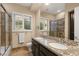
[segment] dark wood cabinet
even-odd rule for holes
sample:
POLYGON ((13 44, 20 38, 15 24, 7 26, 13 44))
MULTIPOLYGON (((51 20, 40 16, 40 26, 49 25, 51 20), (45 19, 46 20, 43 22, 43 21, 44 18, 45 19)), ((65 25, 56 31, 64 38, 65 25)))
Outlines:
POLYGON ((32 44, 32 52, 34 56, 39 56, 39 44, 35 41, 33 39, 32 44))
POLYGON ((57 55, 48 49, 44 46, 33 39, 32 40, 32 52, 34 56, 57 56, 57 55))
POLYGON ((40 52, 40 56, 46 56, 46 54, 41 51, 40 52))
POLYGON ((56 54, 52 52, 48 49, 42 45, 40 45, 40 52, 43 52, 45 54, 43 55, 50 56, 56 56, 56 54))

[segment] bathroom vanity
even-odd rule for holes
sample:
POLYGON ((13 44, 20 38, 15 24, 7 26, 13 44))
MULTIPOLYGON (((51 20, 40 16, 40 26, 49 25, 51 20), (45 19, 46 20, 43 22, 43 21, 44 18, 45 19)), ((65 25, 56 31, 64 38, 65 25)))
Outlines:
POLYGON ((35 56, 79 56, 79 46, 78 45, 74 45, 74 42, 72 42, 72 43, 68 41, 69 43, 68 45, 67 43, 65 44, 66 43, 62 44, 61 42, 58 42, 55 40, 60 38, 57 38, 48 39, 44 38, 32 38, 32 54, 35 56), (69 45, 70 44, 72 45, 69 45))
POLYGON ((34 56, 57 56, 57 54, 56 54, 53 52, 52 52, 47 48, 38 42, 36 40, 32 39, 32 52, 34 56))

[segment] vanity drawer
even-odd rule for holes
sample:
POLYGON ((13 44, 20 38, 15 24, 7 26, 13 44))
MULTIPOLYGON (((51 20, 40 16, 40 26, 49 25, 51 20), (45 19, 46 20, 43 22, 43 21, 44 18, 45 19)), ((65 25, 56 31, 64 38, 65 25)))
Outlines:
POLYGON ((36 41, 32 39, 32 52, 34 56, 39 56, 39 43, 36 41))

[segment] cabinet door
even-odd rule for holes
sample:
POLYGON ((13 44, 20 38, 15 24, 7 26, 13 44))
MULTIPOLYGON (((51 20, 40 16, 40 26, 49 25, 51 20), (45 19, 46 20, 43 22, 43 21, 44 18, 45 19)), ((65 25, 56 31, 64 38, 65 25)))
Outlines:
POLYGON ((47 56, 42 52, 40 51, 40 56, 47 56))
POLYGON ((32 41, 32 52, 34 56, 39 56, 39 45, 36 41, 32 41))
POLYGON ((35 54, 36 48, 34 44, 32 44, 32 45, 32 53, 35 57, 36 52, 35 54))
POLYGON ((39 51, 38 47, 35 47, 37 46, 33 44, 32 48, 32 52, 34 56, 39 56, 39 51))
POLYGON ((38 47, 35 48, 36 52, 35 50, 35 56, 39 56, 39 51, 38 47))
POLYGON ((40 49, 41 54, 39 55, 50 56, 57 56, 57 55, 49 50, 43 46, 41 44, 40 49))

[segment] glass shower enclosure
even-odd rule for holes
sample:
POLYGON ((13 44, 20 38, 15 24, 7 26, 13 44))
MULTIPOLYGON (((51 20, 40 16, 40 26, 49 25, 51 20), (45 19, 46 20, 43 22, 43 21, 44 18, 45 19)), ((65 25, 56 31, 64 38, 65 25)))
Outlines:
POLYGON ((10 44, 10 40, 9 33, 10 33, 9 28, 9 20, 10 20, 9 16, 4 9, 2 5, 0 5, 0 56, 3 56, 7 50, 10 44))

